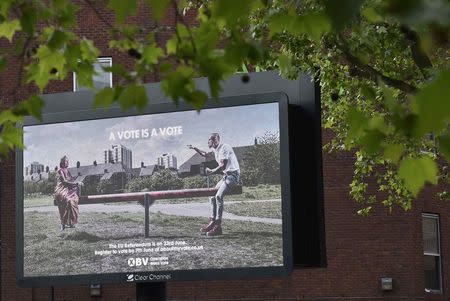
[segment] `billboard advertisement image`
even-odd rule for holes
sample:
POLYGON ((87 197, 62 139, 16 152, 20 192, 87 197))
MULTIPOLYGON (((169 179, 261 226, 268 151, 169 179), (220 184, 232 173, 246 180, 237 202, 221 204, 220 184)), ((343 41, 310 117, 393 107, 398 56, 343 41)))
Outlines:
POLYGON ((288 171, 285 166, 286 135, 280 110, 285 110, 287 104, 276 99, 230 106, 212 105, 201 111, 168 109, 131 116, 107 113, 99 118, 83 118, 82 114, 65 118, 46 117, 43 123, 31 122, 23 124, 25 149, 19 154, 21 183, 18 194, 19 238, 20 253, 18 278, 20 282, 34 284, 55 281, 77 283, 92 281, 102 282, 121 282, 208 279, 210 271, 224 271, 222 276, 251 271, 278 270, 285 273, 289 268, 290 241, 288 219, 288 171))

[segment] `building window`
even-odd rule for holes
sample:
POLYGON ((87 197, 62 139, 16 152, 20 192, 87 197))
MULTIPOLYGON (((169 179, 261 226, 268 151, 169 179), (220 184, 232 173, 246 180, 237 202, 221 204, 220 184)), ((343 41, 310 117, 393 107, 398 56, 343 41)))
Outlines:
POLYGON ((441 260, 440 241, 439 216, 435 214, 422 214, 423 238, 424 262, 425 290, 427 292, 442 293, 442 288, 441 283, 442 283, 441 260))
MULTIPOLYGON (((93 84, 96 89, 101 89, 105 87, 112 87, 112 72, 107 72, 102 69, 104 67, 112 67, 112 58, 108 57, 103 58, 99 58, 97 62, 94 65, 94 69, 96 73, 93 77, 93 84)), ((73 83, 74 91, 86 91, 90 89, 79 85, 77 81, 76 72, 73 75, 73 83)))

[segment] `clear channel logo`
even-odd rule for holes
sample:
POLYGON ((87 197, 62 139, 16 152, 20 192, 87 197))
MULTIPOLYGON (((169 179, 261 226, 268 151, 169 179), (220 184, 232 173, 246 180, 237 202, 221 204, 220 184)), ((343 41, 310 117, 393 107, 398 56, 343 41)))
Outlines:
POLYGON ((143 281, 165 281, 173 279, 171 274, 155 274, 151 273, 149 274, 127 274, 126 277, 126 282, 143 281))

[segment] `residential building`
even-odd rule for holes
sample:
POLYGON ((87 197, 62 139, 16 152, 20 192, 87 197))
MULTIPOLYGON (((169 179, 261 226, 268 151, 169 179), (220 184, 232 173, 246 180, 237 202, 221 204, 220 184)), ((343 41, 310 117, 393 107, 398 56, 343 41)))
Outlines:
POLYGON ((107 149, 103 151, 104 164, 105 163, 120 163, 127 169, 131 169, 132 167, 132 151, 128 148, 122 145, 113 145, 112 144, 111 149, 107 149))
POLYGON ((37 174, 43 172, 44 172, 44 165, 39 163, 35 161, 26 166, 25 171, 25 175, 37 174))
POLYGON ((177 157, 170 153, 166 154, 164 154, 161 156, 157 158, 157 162, 156 164, 160 166, 164 166, 164 168, 175 170, 177 170, 177 157))

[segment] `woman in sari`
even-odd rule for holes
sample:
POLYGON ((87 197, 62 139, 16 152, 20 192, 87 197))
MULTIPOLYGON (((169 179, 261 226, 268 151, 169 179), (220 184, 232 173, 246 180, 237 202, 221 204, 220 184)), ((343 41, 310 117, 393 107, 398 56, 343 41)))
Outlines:
POLYGON ((64 230, 66 228, 74 228, 77 223, 79 213, 78 204, 79 200, 78 191, 79 185, 82 183, 75 182, 68 169, 69 163, 68 156, 61 157, 60 168, 57 173, 57 183, 55 188, 55 192, 54 199, 56 205, 58 205, 59 212, 61 224, 61 230, 64 230))

